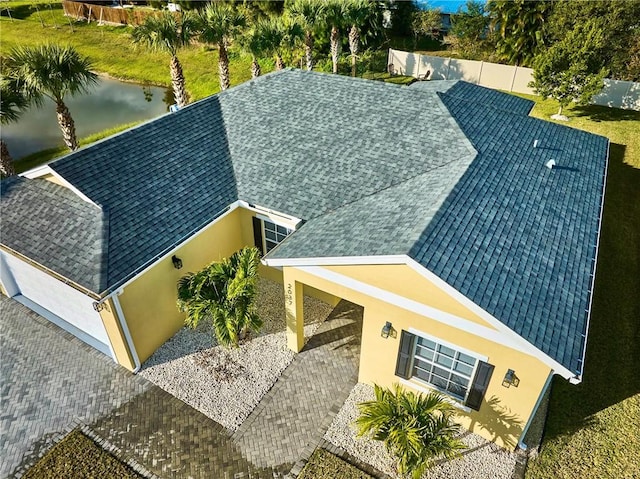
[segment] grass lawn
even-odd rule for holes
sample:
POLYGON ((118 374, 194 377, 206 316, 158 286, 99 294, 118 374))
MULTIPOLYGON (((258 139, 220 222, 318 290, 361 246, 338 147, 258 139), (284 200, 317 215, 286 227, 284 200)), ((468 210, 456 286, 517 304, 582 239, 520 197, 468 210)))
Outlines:
POLYGON ((74 430, 58 443, 23 476, 24 479, 97 478, 140 479, 143 477, 100 447, 78 430, 74 430))
MULTIPOLYGON (((558 478, 640 478, 640 375, 637 370, 640 359, 640 133, 640 113, 595 106, 569 108, 565 113, 570 119, 568 125, 608 137, 611 141, 610 158, 602 227, 584 378, 580 385, 572 385, 560 378, 554 381, 545 437, 540 455, 528 464, 526 479, 558 478)), ((552 101, 538 101, 532 116, 548 119, 550 115, 557 112, 557 104, 552 101)))
POLYGON ((312 455, 298 477, 298 479, 372 479, 372 477, 349 463, 319 447, 312 455))

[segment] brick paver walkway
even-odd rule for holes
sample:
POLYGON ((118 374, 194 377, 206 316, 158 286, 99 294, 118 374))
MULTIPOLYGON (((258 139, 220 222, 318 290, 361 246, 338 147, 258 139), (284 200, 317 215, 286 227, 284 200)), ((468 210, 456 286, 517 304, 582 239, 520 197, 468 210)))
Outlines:
POLYGON ((306 458, 321 441, 324 433, 356 382, 362 323, 362 308, 346 302, 340 303, 233 437, 220 425, 139 376, 135 376, 80 341, 14 301, 0 297, 1 410, 0 421, 0 477, 20 476, 56 440, 80 422, 96 440, 103 442, 122 459, 163 478, 269 479, 283 477, 296 462, 306 458))
POLYGON ((78 421, 89 423, 111 412, 151 387, 151 383, 126 371, 98 352, 20 304, 0 295, 0 478, 23 471, 36 460, 39 452, 49 448, 57 435, 65 432, 71 424, 78 421))
POLYGON ((321 442, 326 430, 357 382, 363 311, 361 307, 342 300, 325 322, 320 325, 301 353, 297 355, 273 387, 233 436, 243 454, 255 464, 261 467, 291 468, 299 460, 308 457, 321 442))

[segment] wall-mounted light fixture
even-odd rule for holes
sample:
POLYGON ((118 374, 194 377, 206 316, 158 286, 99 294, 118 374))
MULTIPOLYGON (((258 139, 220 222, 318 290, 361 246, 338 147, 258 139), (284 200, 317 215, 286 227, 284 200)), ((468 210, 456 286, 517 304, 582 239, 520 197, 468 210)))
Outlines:
POLYGON ((171 259, 174 267, 176 269, 181 269, 183 265, 183 264, 182 260, 175 255, 173 255, 171 259))
POLYGON ((105 305, 102 303, 97 302, 93 302, 93 309, 97 312, 99 312, 105 309, 105 305))
POLYGON ((504 387, 508 388, 511 386, 518 387, 520 381, 518 377, 516 375, 514 370, 510 369, 508 369, 503 380, 502 385, 504 387))
POLYGON ((388 338, 391 333, 392 329, 392 323, 388 321, 387 321, 383 327, 381 331, 381 337, 386 339, 387 338, 388 338))

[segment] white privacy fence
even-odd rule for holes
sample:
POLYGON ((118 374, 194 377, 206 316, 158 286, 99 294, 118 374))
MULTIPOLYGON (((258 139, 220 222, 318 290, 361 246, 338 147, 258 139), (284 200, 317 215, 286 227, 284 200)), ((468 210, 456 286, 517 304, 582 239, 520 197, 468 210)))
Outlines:
MULTIPOLYGON (((528 85, 533 79, 533 70, 529 68, 470 60, 464 60, 424 55, 389 49, 388 64, 398 74, 419 78, 426 77, 431 80, 462 80, 495 89, 506 91, 529 94, 536 94, 528 85)), ((605 87, 601 93, 594 97, 593 104, 640 111, 640 83, 605 79, 605 87)))

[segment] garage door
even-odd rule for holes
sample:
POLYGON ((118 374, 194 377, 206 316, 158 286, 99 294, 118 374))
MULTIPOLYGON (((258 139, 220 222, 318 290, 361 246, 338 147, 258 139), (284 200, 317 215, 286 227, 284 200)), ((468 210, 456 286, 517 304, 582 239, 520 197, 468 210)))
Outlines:
POLYGON ((59 326, 73 334, 88 344, 113 358, 109 340, 100 315, 93 308, 93 299, 88 296, 65 284, 61 281, 10 254, 1 251, 2 261, 0 267, 2 275, 2 282, 8 294, 18 301, 59 326))

